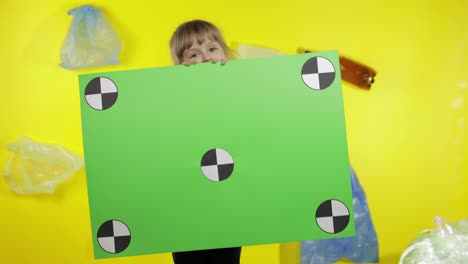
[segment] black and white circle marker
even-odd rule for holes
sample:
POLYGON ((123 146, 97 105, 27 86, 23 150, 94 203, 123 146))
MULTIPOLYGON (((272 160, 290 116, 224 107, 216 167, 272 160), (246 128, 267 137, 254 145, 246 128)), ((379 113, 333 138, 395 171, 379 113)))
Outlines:
POLYGON ((302 70, 302 78, 305 84, 309 87, 316 90, 321 90, 326 88, 330 86, 333 82, 336 76, 335 69, 332 63, 327 59, 323 57, 318 56, 310 59, 303 65, 302 70))
POLYGON ((98 242, 101 248, 105 251, 109 253, 116 254, 121 252, 125 250, 129 245, 131 240, 131 236, 130 231, 127 225, 122 222, 118 220, 110 220, 103 223, 100 227, 98 231, 97 238, 98 236, 98 242))
POLYGON ((318 225, 323 231, 327 233, 334 234, 338 233, 344 230, 347 226, 350 218, 350 214, 348 209, 345 204, 340 201, 336 200, 327 200, 319 205, 316 211, 316 221, 318 225))
POLYGON ((113 106, 116 101, 118 96, 118 92, 117 87, 113 81, 107 78, 103 77, 97 77, 90 81, 87 85, 85 91, 85 99, 89 106, 96 110, 105 110, 113 106))
POLYGON ((209 180, 214 181, 222 181, 230 177, 233 171, 234 167, 234 163, 232 157, 226 150, 218 148, 210 150, 206 152, 202 158, 201 163, 201 168, 203 173, 209 180))

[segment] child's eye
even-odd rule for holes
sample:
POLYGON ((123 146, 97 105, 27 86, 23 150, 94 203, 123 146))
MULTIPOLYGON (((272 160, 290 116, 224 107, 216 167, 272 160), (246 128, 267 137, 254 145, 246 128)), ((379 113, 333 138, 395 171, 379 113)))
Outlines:
POLYGON ((217 50, 217 48, 215 47, 213 47, 208 50, 211 52, 213 52, 217 50))
POLYGON ((191 55, 190 58, 194 58, 198 55, 195 53, 191 55))

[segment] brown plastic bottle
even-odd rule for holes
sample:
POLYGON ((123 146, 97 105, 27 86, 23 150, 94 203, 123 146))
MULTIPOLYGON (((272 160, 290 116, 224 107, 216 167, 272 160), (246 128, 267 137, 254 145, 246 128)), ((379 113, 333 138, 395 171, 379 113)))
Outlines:
MULTIPOLYGON (((376 71, 370 67, 352 60, 343 56, 339 56, 340 63, 340 67, 342 80, 346 81, 361 88, 366 89, 370 89, 376 75, 376 71)), ((309 50, 300 48, 296 51, 299 53, 309 53, 313 51, 309 50)))

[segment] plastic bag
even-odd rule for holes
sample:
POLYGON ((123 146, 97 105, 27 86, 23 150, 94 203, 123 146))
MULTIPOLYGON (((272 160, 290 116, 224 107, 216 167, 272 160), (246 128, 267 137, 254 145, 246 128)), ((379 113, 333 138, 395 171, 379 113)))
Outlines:
POLYGON ((355 236, 351 237, 310 241, 303 241, 301 244, 301 264, 323 264, 334 263, 344 257, 356 263, 377 263, 379 259, 379 249, 377 237, 370 215, 365 194, 361 186, 353 169, 351 167, 351 174, 354 212, 355 226, 355 236))
POLYGON ((405 251, 402 255, 399 262, 401 264, 433 263, 434 264, 451 264, 468 263, 468 219, 463 219, 453 223, 447 223, 440 217, 435 217, 436 229, 427 230, 423 230, 405 251))
POLYGON ((118 59, 121 49, 121 43, 119 37, 110 24, 105 18, 100 10, 89 5, 85 5, 68 11, 68 14, 74 16, 70 29, 61 49, 61 62, 60 66, 67 69, 73 69, 88 68, 107 65, 114 65, 120 63, 118 59))
POLYGON ((236 53, 237 54, 238 54, 240 58, 244 59, 259 58, 285 55, 279 51, 273 49, 261 47, 259 47, 251 45, 239 43, 235 43, 234 45, 237 46, 236 53))
POLYGON ((52 194, 58 185, 71 178, 84 164, 83 158, 69 151, 58 145, 37 143, 27 137, 23 137, 15 143, 6 144, 7 149, 11 151, 9 158, 3 171, 4 177, 11 190, 19 194, 34 194, 45 193, 52 194))

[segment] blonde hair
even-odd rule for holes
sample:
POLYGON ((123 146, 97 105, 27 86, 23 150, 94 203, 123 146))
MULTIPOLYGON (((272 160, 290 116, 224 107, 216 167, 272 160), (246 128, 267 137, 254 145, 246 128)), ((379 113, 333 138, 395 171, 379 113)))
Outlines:
POLYGON ((173 34, 170 41, 171 56, 174 63, 177 64, 181 64, 183 59, 183 52, 188 49, 196 42, 200 45, 207 39, 218 42, 220 44, 228 58, 233 58, 233 54, 232 50, 228 48, 222 35, 218 28, 211 23, 206 21, 200 20, 194 20, 183 23, 179 26, 173 34))

